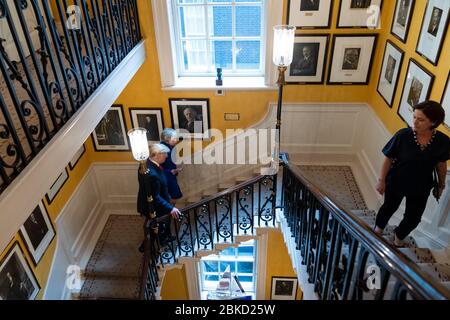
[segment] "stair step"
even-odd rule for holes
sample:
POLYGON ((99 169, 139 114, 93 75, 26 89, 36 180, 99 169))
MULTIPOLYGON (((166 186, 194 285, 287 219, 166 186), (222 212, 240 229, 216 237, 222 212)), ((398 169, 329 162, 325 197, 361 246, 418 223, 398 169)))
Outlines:
POLYGON ((140 291, 140 277, 97 277, 96 275, 87 277, 78 298, 82 300, 85 299, 138 299, 140 291))
POLYGON ((419 268, 424 272, 439 282, 450 282, 450 264, 438 263, 418 263, 419 268))
POLYGON ((212 188, 208 190, 203 192, 202 195, 204 197, 209 197, 214 195, 218 193, 218 189, 216 188, 212 188))
POLYGON ((202 197, 198 196, 193 196, 195 197, 191 197, 186 200, 187 203, 189 204, 196 203, 202 200, 202 197))
POLYGON ((236 183, 238 183, 238 184, 249 180, 254 177, 252 176, 240 176, 235 178, 236 183))
POLYGON ((436 263, 436 261, 430 249, 426 248, 399 248, 399 251, 409 258, 415 263, 436 263))
POLYGON ((232 187, 235 186, 235 183, 222 183, 218 185, 219 192, 220 191, 222 191, 232 187))

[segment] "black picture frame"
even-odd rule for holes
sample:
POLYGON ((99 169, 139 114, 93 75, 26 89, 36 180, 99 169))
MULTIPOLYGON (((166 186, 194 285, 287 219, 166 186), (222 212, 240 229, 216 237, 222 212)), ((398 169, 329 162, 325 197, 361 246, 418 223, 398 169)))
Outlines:
POLYGON ((130 145, 127 133, 127 126, 124 118, 123 105, 119 104, 111 106, 97 126, 91 134, 95 151, 99 152, 106 151, 106 152, 111 151, 126 152, 130 150, 130 145))
POLYGON ((337 29, 349 28, 366 29, 375 29, 380 25, 381 21, 381 14, 383 6, 383 0, 340 0, 340 2, 337 19, 336 26, 337 29), (367 7, 355 8, 350 7, 354 1, 360 1, 363 3, 370 1, 369 7, 372 5, 378 5, 378 12, 368 12, 367 7), (369 26, 368 23, 369 19, 374 15, 376 15, 376 24, 369 26))
POLYGON ((391 34, 399 40, 406 44, 409 33, 409 31, 413 15, 414 15, 415 4, 415 0, 397 0, 391 24, 391 34), (409 1, 409 5, 405 12, 405 6, 401 5, 409 1), (403 21, 404 18, 404 25, 398 22, 400 17, 403 21), (400 34, 400 30, 404 30, 404 35, 400 34))
POLYGON ((164 123, 163 112, 162 108, 129 108, 129 112, 131 121, 133 128, 141 127, 147 129, 147 138, 149 145, 155 143, 159 143, 161 134, 164 128, 164 123), (152 125, 146 124, 140 116, 144 116, 152 122, 152 125))
POLYGON ((406 79, 404 83, 397 113, 402 120, 409 126, 411 127, 412 117, 413 109, 412 111, 412 106, 428 99, 434 82, 434 75, 421 65, 417 60, 410 58, 406 75, 406 79), (426 86, 426 90, 423 90, 423 86, 427 79, 419 79, 416 77, 429 77, 428 82, 426 86), (417 92, 420 88, 419 96, 417 96, 417 92), (406 92, 408 92, 408 96, 405 96, 406 92))
POLYGON ((85 153, 86 152, 86 148, 84 144, 82 144, 82 145, 78 150, 69 163, 69 167, 72 172, 76 166, 77 165, 79 161, 85 153))
POLYGON ((329 63, 327 83, 329 85, 367 85, 369 82, 369 78, 373 64, 373 56, 376 49, 378 38, 378 34, 339 34, 333 36, 329 63), (353 70, 349 63, 345 65, 345 56, 350 54, 347 49, 354 49, 352 56, 357 56, 357 68, 353 70), (337 44, 340 39, 344 39, 343 41, 344 45, 337 44), (366 39, 368 42, 364 43, 362 39, 366 39), (344 48, 344 52, 340 51, 344 48), (360 45, 365 44, 365 46, 360 45), (360 65, 358 64, 362 61, 360 65))
POLYGON ((450 17, 450 3, 440 0, 428 0, 424 15, 422 21, 419 37, 416 47, 416 52, 423 58, 435 66, 437 66, 445 38, 449 27, 450 17), (442 10, 441 14, 438 19, 438 25, 432 24, 437 28, 433 31, 430 30, 432 23, 435 10, 442 10), (444 13, 445 15, 444 19, 441 18, 444 13), (426 50, 430 50, 430 52, 425 52, 426 50))
POLYGON ((391 41, 387 39, 383 56, 383 60, 380 71, 377 87, 377 91, 378 93, 391 109, 393 104, 399 81, 399 76, 402 69, 404 56, 404 51, 402 50, 391 41), (395 64, 394 69, 390 73, 388 68, 392 68, 392 65, 390 65, 390 58, 394 59, 396 58, 399 60, 395 60, 395 64), (390 50, 395 51, 396 57, 392 57, 391 54, 388 58, 386 55, 392 51, 390 50))
POLYGON ((50 218, 43 202, 41 200, 23 225, 20 227, 19 232, 36 267, 38 264, 56 235, 56 233, 50 218))
POLYGON ((325 80, 326 63, 327 59, 329 42, 330 35, 326 34, 303 34, 295 36, 294 44, 293 61, 286 71, 286 84, 323 84, 325 80), (305 51, 309 53, 311 62, 305 61, 305 51), (302 58, 298 56, 303 55, 302 58))
POLYGON ((67 168, 64 168, 63 172, 62 172, 54 182, 45 196, 46 199, 48 204, 51 204, 58 194, 59 192, 67 181, 69 177, 69 174, 67 168))
POLYGON ((272 276, 271 287, 271 300, 296 300, 297 293, 298 289, 298 279, 295 277, 276 276, 272 276))
POLYGON ((211 128, 210 117, 210 109, 209 98, 169 98, 169 102, 171 113, 172 127, 178 131, 178 136, 184 139, 210 139, 209 130, 211 128), (194 121, 201 121, 201 133, 193 132, 193 125, 187 123, 187 121, 185 113, 187 109, 191 109, 193 112, 194 121), (180 122, 183 117, 186 120, 180 122))
POLYGON ((448 129, 450 130, 450 82, 450 71, 449 73, 441 100, 441 104, 445 111, 446 116, 447 114, 446 120, 444 120, 444 126, 448 129))
POLYGON ((15 241, 4 257, 0 262, 0 300, 34 300, 38 294, 41 288, 35 276, 31 267, 26 258, 22 249, 17 241, 15 241))
POLYGON ((287 7, 287 19, 286 17, 287 24, 294 25, 298 29, 329 29, 331 25, 331 20, 333 8, 334 0, 312 0, 317 2, 317 4, 310 7, 304 2, 308 0, 288 0, 287 7))

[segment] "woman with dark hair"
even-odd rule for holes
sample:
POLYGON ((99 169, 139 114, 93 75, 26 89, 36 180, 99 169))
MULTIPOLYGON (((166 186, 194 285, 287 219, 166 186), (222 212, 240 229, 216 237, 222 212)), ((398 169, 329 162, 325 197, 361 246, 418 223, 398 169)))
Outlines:
POLYGON ((404 216, 400 224, 394 231, 394 245, 399 247, 403 246, 402 240, 417 227, 421 220, 430 192, 434 188, 433 193, 437 199, 441 196, 444 189, 447 170, 447 162, 450 158, 450 138, 436 129, 445 119, 445 111, 439 103, 432 101, 425 101, 414 106, 413 126, 399 130, 384 147, 382 151, 385 156, 382 166, 381 173, 376 188, 381 195, 385 195, 383 204, 379 210, 376 219, 375 232, 381 235, 389 220, 399 207, 403 198, 407 198, 404 216), (436 168, 437 172, 437 186, 434 186, 433 172, 436 168))

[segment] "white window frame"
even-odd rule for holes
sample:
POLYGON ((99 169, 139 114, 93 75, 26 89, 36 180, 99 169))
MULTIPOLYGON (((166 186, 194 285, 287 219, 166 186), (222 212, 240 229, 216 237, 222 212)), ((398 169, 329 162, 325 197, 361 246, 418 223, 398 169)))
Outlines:
POLYGON ((277 0, 266 0, 264 14, 266 24, 264 28, 267 32, 265 34, 265 39, 264 76, 248 77, 223 76, 223 86, 215 86, 215 77, 182 77, 179 75, 174 35, 172 31, 174 28, 172 0, 152 0, 152 7, 156 44, 160 70, 161 86, 163 90, 225 89, 240 90, 252 89, 255 90, 276 90, 277 69, 272 61, 273 26, 281 24, 282 20, 283 6, 283 1, 277 0))
POLYGON ((206 39, 199 39, 206 41, 206 48, 207 60, 210 62, 212 53, 209 41, 219 40, 232 41, 232 51, 236 52, 236 42, 241 41, 261 41, 260 50, 260 67, 258 70, 254 69, 237 69, 236 54, 232 54, 232 67, 231 71, 227 69, 223 69, 223 76, 229 75, 238 77, 243 76, 247 77, 256 76, 260 77, 264 75, 265 61, 265 44, 267 29, 266 31, 267 24, 264 20, 268 18, 265 12, 267 8, 267 1, 261 0, 264 4, 251 2, 240 2, 236 3, 235 0, 230 0, 226 2, 195 4, 188 4, 178 5, 176 0, 172 0, 172 11, 175 18, 173 22, 174 30, 173 35, 176 43, 175 47, 177 60, 178 74, 182 77, 215 76, 215 69, 211 69, 211 65, 208 65, 208 69, 207 73, 191 72, 185 70, 183 62, 184 58, 180 29, 181 31, 179 7, 199 6, 200 5, 204 7, 204 14, 207 20, 205 25, 206 39), (261 7, 261 23, 260 36, 249 36, 247 37, 235 35, 236 27, 236 16, 235 18, 236 8, 240 6, 247 6, 261 7), (211 26, 209 23, 209 9, 218 6, 231 7, 232 11, 232 35, 224 37, 210 36, 209 31, 211 26))

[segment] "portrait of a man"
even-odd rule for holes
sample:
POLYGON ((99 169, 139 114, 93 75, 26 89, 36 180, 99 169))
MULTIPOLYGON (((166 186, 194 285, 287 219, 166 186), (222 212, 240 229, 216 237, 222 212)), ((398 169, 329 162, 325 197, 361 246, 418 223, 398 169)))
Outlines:
POLYGON ((387 61, 387 63, 384 77, 388 82, 388 83, 392 84, 392 83, 394 72, 397 62, 390 54, 387 61))
POLYGON ((413 77, 407 100, 407 102, 410 106, 414 106, 419 103, 420 97, 421 94, 423 89, 423 85, 417 78, 413 77))
POLYGON ((396 22, 403 27, 407 26, 406 25, 407 16, 408 14, 411 3, 411 0, 401 0, 399 6, 397 18, 396 22))
POLYGON ((32 282, 29 278, 27 273, 19 259, 17 253, 13 253, 0 272, 0 300, 27 300, 31 298, 35 289, 32 282))
POLYGON ((301 0, 300 3, 300 11, 318 11, 319 9, 320 4, 320 0, 301 0))
POLYGON ((351 0, 350 8, 355 9, 366 9, 370 6, 371 2, 371 0, 351 0))
POLYGON ((100 145, 122 145, 125 143, 123 134, 121 128, 119 116, 117 110, 108 110, 107 112, 96 128, 95 132, 97 136, 97 140, 100 145))
POLYGON ((294 46, 293 60, 290 69, 289 76, 315 76, 317 71, 317 64, 319 52, 320 43, 295 43, 294 46))
POLYGON ((24 224, 24 227, 30 240, 35 251, 42 241, 49 230, 44 219, 44 217, 39 206, 37 206, 33 211, 29 217, 24 224))
POLYGON ((438 32, 441 19, 443 12, 443 10, 437 7, 434 7, 432 11, 430 22, 428 28, 428 33, 436 37, 436 36, 438 32))
POLYGON ((157 117, 155 114, 138 114, 137 117, 139 127, 145 128, 147 131, 147 140, 150 141, 159 141, 160 139, 158 128, 157 117))
POLYGON ((346 48, 344 52, 343 62, 342 67, 343 70, 357 70, 358 68, 359 61, 360 57, 361 48, 346 48))
POLYGON ((202 110, 202 106, 182 105, 178 105, 177 109, 180 128, 186 130, 190 133, 194 133, 195 128, 196 124, 201 129, 200 132, 203 132, 203 128, 202 121, 203 123, 202 110))
POLYGON ((275 290, 275 294, 277 295, 288 296, 292 295, 294 282, 290 280, 278 280, 276 281, 275 290))

